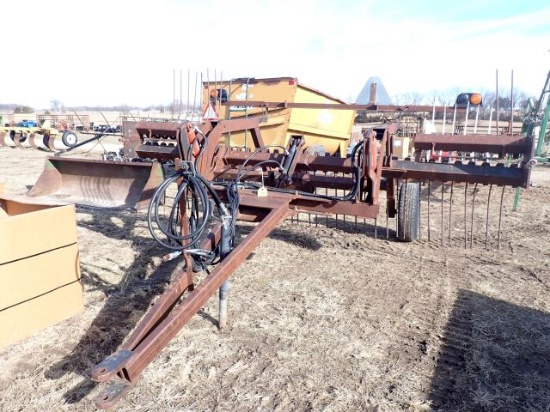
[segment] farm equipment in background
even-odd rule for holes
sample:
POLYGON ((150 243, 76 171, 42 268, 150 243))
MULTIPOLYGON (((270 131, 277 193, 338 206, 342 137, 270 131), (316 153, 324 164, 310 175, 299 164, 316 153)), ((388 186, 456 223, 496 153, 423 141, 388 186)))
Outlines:
POLYGON ((37 127, 38 125, 38 123, 32 120, 28 120, 24 119, 19 123, 15 126, 26 128, 37 127))
POLYGON ((13 147, 30 147, 48 150, 63 150, 71 147, 77 144, 78 140, 77 134, 71 130, 69 130, 65 121, 60 121, 57 127, 53 127, 49 120, 44 120, 38 125, 33 121, 25 121, 16 126, 0 126, 0 146, 13 147))
MULTIPOLYGON (((238 79, 227 82, 216 82, 215 89, 206 84, 203 90, 204 109, 203 114, 214 121, 230 116, 234 119, 244 119, 254 115, 254 123, 261 131, 266 144, 285 146, 292 135, 298 133, 304 136, 306 152, 312 153, 345 154, 356 112, 348 108, 342 101, 298 83, 297 79, 288 77, 265 79, 238 79), (268 111, 263 108, 249 107, 246 103, 248 97, 263 98, 278 98, 301 104, 322 104, 318 109, 293 109, 283 107, 268 111), (238 102, 230 107, 222 107, 221 103, 233 96, 238 102), (334 113, 323 102, 349 109, 334 113)), ((70 202, 89 206, 123 208, 142 208, 153 184, 157 184, 162 173, 161 163, 173 162, 177 155, 177 140, 183 121, 156 121, 123 120, 124 154, 110 153, 105 156, 116 161, 88 161, 76 160, 66 157, 47 158, 44 171, 30 192, 30 196, 52 196, 70 202)), ((232 147, 247 150, 254 147, 250 127, 224 131, 221 123, 215 133, 222 142, 228 141, 232 147)))
POLYGON ((546 162, 550 161, 550 137, 548 132, 547 134, 548 121, 550 117, 550 70, 540 96, 540 97, 533 106, 529 114, 530 121, 526 122, 525 133, 534 133, 537 127, 539 128, 535 153, 536 159, 539 161, 546 162))

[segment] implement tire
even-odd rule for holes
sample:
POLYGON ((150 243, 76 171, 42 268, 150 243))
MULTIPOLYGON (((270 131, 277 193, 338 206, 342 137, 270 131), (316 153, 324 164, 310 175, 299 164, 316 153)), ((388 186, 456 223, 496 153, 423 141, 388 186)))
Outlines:
POLYGON ((75 133, 67 130, 63 132, 62 137, 62 143, 69 148, 74 146, 78 143, 78 139, 75 133))
POLYGON ((414 241, 418 238, 420 230, 420 188, 418 182, 402 182, 399 189, 398 212, 398 227, 397 236, 398 240, 406 242, 414 241))

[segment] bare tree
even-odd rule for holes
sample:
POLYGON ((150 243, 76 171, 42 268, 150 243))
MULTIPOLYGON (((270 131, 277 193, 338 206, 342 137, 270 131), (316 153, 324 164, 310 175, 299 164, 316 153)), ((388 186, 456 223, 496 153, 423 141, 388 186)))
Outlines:
POLYGON ((63 104, 60 100, 54 99, 53 98, 50 102, 52 110, 55 111, 59 111, 63 108, 63 104))

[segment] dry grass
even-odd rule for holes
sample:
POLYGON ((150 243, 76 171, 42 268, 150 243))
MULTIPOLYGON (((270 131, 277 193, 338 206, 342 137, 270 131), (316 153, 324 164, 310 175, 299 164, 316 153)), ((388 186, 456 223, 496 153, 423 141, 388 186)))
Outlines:
MULTIPOLYGON (((474 210, 475 229, 471 248, 464 248, 463 215, 464 187, 454 187, 452 242, 447 241, 448 225, 441 245, 441 188, 430 187, 430 242, 427 229, 427 187, 423 187, 423 239, 411 245, 385 238, 385 216, 379 218, 378 238, 374 238, 374 222, 348 218, 345 224, 322 218, 311 224, 305 215, 297 222, 284 221, 257 249, 232 278, 229 299, 229 325, 222 333, 216 327, 217 299, 213 297, 146 370, 116 411, 237 411, 260 410, 289 411, 545 411, 550 403, 550 242, 550 168, 540 166, 532 174, 538 186, 522 192, 518 212, 512 212, 513 190, 506 191, 500 251, 496 247, 500 193, 493 189, 487 250, 485 246, 485 203, 489 187, 479 187, 474 210)), ((83 313, 0 351, 0 410, 5 411, 95 411, 93 399, 103 387, 90 381, 90 368, 115 351, 177 269, 179 262, 160 263, 163 252, 148 236, 144 216, 128 212, 110 213, 78 208, 78 232, 86 308, 83 313)), ((0 175, 10 193, 23 193, 39 176, 46 154, 37 150, 0 148, 0 175)), ((447 226, 448 192, 444 192, 444 222, 447 226)), ((250 230, 250 225, 241 225, 242 236, 250 230)), ((390 220, 390 237, 395 224, 390 220)))

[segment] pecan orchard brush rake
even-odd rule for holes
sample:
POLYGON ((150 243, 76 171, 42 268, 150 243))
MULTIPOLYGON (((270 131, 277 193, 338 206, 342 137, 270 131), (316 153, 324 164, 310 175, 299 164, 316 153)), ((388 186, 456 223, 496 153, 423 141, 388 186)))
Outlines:
POLYGON ((260 132, 261 116, 203 123, 200 127, 189 122, 176 124, 137 123, 136 128, 141 136, 170 135, 175 145, 142 144, 135 148, 140 157, 159 160, 173 159, 176 170, 155 192, 149 205, 148 222, 153 237, 171 251, 166 258, 182 257, 185 262, 184 268, 146 314, 118 351, 92 369, 92 379, 109 384, 96 399, 98 408, 110 408, 135 384, 143 371, 169 343, 215 292, 219 291, 219 326, 224 327, 227 317, 228 279, 271 231, 286 218, 302 213, 351 216, 376 219, 380 210, 379 193, 385 189, 387 217, 397 218, 397 237, 404 241, 414 241, 420 234, 420 182, 450 184, 452 197, 455 184, 524 187, 528 187, 533 146, 532 136, 416 135, 415 149, 420 160, 422 150, 494 153, 501 159, 513 159, 506 164, 490 158, 465 160, 453 159, 445 163, 399 160, 392 156, 392 141, 397 127, 391 123, 367 131, 348 157, 305 155, 302 136, 291 136, 287 147, 267 147, 260 132), (255 151, 236 150, 221 143, 224 134, 245 130, 251 133, 255 151), (235 244, 235 226, 238 219, 257 222, 256 226, 239 244, 235 244), (198 284, 196 275, 207 268, 207 275, 198 284), (168 216, 160 214, 159 210, 170 206, 168 216))

